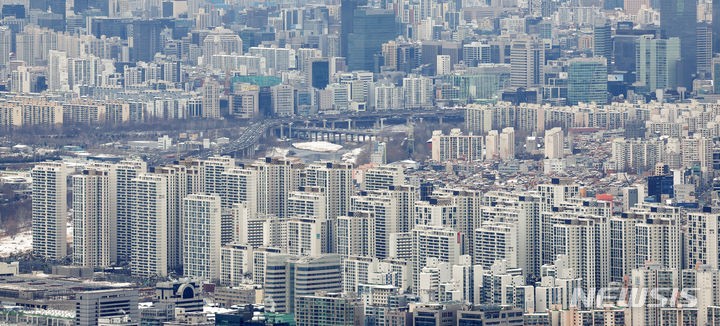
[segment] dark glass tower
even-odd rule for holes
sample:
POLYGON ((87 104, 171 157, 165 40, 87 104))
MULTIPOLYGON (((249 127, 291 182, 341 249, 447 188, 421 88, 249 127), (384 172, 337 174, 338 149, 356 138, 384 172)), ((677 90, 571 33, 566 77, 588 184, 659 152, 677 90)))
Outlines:
POLYGON ((720 52, 720 0, 713 0, 712 5, 712 32, 713 52, 716 53, 720 52))
POLYGON ((317 58, 310 61, 310 72, 311 86, 318 89, 325 89, 329 82, 329 60, 326 58, 317 58))
POLYGON ((359 6, 364 6, 367 2, 367 0, 342 0, 341 3, 341 55, 347 57, 348 53, 348 40, 349 34, 353 32, 353 26, 355 11, 359 6))
POLYGON ((133 23, 133 60, 136 61, 152 62, 155 56, 155 54, 161 51, 161 46, 160 33, 163 28, 162 22, 157 20, 138 20, 133 23))
POLYGON ((358 8, 355 12, 353 20, 353 31, 349 36, 348 43, 347 62, 349 70, 367 70, 372 71, 374 64, 374 55, 381 52, 382 44, 397 37, 397 27, 394 14, 390 11, 386 10, 367 8, 358 8))
POLYGON ((595 26, 593 33, 594 38, 593 51, 595 56, 601 56, 607 59, 608 65, 611 61, 612 53, 612 49, 611 28, 610 24, 605 23, 605 24, 595 26))
POLYGON ((660 0, 661 29, 662 37, 667 38, 676 37, 680 38, 681 58, 680 68, 678 74, 678 85, 691 89, 693 77, 696 71, 696 58, 697 6, 697 0, 660 0))

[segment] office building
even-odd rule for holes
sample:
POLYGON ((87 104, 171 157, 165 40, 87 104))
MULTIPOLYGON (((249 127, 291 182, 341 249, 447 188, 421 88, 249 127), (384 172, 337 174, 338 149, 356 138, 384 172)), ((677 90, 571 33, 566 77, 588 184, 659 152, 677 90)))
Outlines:
POLYGON ((97 290, 81 292, 76 294, 77 298, 75 313, 75 325, 99 325, 104 320, 119 318, 127 318, 125 322, 129 325, 135 324, 136 326, 140 321, 140 314, 138 308, 138 291, 134 289, 109 289, 105 290, 97 290))
POLYGON ((575 105, 579 103, 587 103, 606 104, 608 96, 607 93, 607 58, 577 58, 569 60, 568 75, 568 97, 567 101, 569 105, 575 105))
POLYGON ((137 20, 132 23, 133 36, 132 49, 133 57, 134 61, 153 62, 156 53, 161 52, 162 48, 161 47, 162 42, 160 34, 163 28, 163 22, 159 20, 137 20))
POLYGON ((328 58, 312 58, 309 62, 309 71, 308 75, 309 83, 313 88, 322 89, 326 88, 330 81, 330 64, 328 58))
POLYGON ((656 39, 649 36, 644 36, 637 39, 636 51, 637 81, 642 83, 647 87, 649 91, 654 91, 658 89, 673 89, 681 84, 677 72, 680 71, 678 65, 681 58, 681 40, 676 37, 665 39, 656 39))
POLYGON ((487 325, 494 324, 510 326, 518 326, 525 325, 523 317, 523 313, 522 309, 488 305, 474 306, 471 310, 461 310, 457 311, 457 326, 464 326, 487 325))
POLYGON ((295 313, 296 297, 314 295, 319 291, 324 291, 330 293, 338 293, 342 291, 342 265, 339 255, 324 255, 316 257, 304 257, 300 258, 290 255, 276 254, 278 255, 268 255, 265 264, 265 276, 264 283, 265 296, 264 300, 265 304, 272 312, 295 313))
POLYGON ((606 59, 607 65, 609 67, 612 60, 612 34, 611 25, 608 23, 602 23, 604 24, 599 24, 593 27, 593 55, 596 57, 601 57, 606 59))
POLYGON ((541 40, 535 39, 528 36, 513 39, 511 46, 510 65, 511 63, 511 86, 516 87, 531 88, 543 85, 543 68, 545 64, 545 50, 544 45, 541 40))
POLYGON ((259 118, 259 89, 253 89, 249 87, 247 90, 239 90, 237 89, 229 95, 230 114, 237 118, 251 120, 259 118))
MULTIPOLYGON (((374 66, 374 59, 375 55, 381 53, 382 44, 395 38, 397 34, 395 16, 392 12, 380 9, 376 9, 367 7, 353 9, 352 29, 345 40, 347 43, 347 51, 344 52, 347 59, 347 65, 350 70, 358 70, 375 71, 374 66)), ((347 0, 348 3, 353 1, 347 0)))
POLYGON ((274 115, 282 117, 285 116, 293 116, 295 113, 295 91, 293 87, 289 85, 278 85, 272 87, 272 99, 273 111, 274 115))
POLYGON ((362 303, 356 298, 344 297, 339 293, 325 293, 316 295, 300 296, 296 297, 295 317, 296 325, 301 326, 305 326, 329 324, 340 326, 348 326, 355 325, 356 316, 361 315, 362 309, 362 303))
POLYGON ((185 279, 174 281, 158 282, 155 287, 155 294, 154 301, 165 304, 172 304, 177 308, 181 308, 187 313, 195 313, 202 312, 204 303, 201 294, 201 284, 195 281, 192 281, 185 279))
POLYGON ((679 74, 677 77, 678 85, 691 89, 693 80, 697 70, 696 64, 697 54, 696 31, 697 33, 697 2, 692 0, 659 0, 659 9, 661 17, 660 22, 661 33, 664 38, 678 38, 680 51, 679 74))
POLYGON ((349 53, 348 44, 349 44, 350 34, 354 32, 354 26, 355 12, 358 6, 363 6, 367 4, 367 2, 363 0, 345 0, 341 2, 340 15, 341 15, 340 50, 340 56, 348 57, 349 53))

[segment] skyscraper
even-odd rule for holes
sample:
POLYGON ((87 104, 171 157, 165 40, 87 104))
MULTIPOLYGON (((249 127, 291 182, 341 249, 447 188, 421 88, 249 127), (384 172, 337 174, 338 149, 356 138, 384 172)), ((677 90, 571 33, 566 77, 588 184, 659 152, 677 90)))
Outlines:
POLYGON ((182 251, 181 253, 182 236, 181 223, 182 201, 188 193, 188 179, 186 166, 177 164, 179 165, 171 165, 153 168, 153 173, 166 176, 168 188, 167 199, 167 213, 168 267, 172 269, 181 266, 182 262, 182 251))
POLYGON ((73 176, 73 263, 76 265, 92 267, 107 267, 116 261, 117 254, 116 231, 116 205, 115 200, 116 178, 113 168, 94 167, 83 170, 81 174, 73 176))
POLYGON ((323 188, 326 198, 325 202, 327 207, 326 218, 333 219, 339 216, 346 215, 350 208, 350 198, 353 193, 352 168, 352 164, 341 162, 318 162, 308 166, 306 170, 307 180, 306 182, 308 186, 314 186, 323 188))
POLYGON ((142 174, 132 180, 131 197, 129 208, 131 220, 130 226, 131 246, 131 254, 130 267, 132 275, 142 277, 167 276, 168 261, 167 200, 167 177, 159 174, 142 174))
POLYGON ((516 87, 523 87, 527 88, 540 86, 543 82, 542 78, 543 67, 545 63, 545 52, 544 45, 540 40, 526 36, 514 40, 511 45, 511 56, 510 60, 511 66, 511 86, 516 87))
POLYGON ((705 78, 711 74, 711 65, 713 54, 712 49, 713 45, 712 32, 712 26, 709 24, 704 22, 702 23, 698 23, 697 28, 697 40, 696 38, 697 46, 697 73, 700 78, 705 78))
POLYGON ((397 28, 395 20, 395 16, 391 11, 369 8, 362 8, 354 11, 352 31, 348 36, 347 45, 348 52, 346 52, 347 63, 350 70, 367 70, 372 71, 374 66, 374 56, 381 52, 382 44, 395 38, 397 34, 397 28))
POLYGON ((350 35, 353 31, 354 20, 355 12, 358 6, 363 6, 368 2, 365 0, 342 0, 341 3, 341 48, 340 55, 347 57, 348 55, 348 43, 350 35))
POLYGON ((202 95, 202 117, 205 118, 216 119, 220 118, 220 97, 222 89, 221 85, 217 82, 209 78, 206 78, 201 89, 202 95))
POLYGON ((655 39, 650 36, 644 36, 637 39, 636 54, 637 81, 642 83, 652 91, 659 89, 675 88, 681 82, 678 74, 681 56, 681 42, 679 38, 661 39, 655 39))
POLYGON ((117 234, 118 260, 126 261, 130 259, 132 249, 132 218, 131 214, 132 202, 132 180, 142 173, 146 171, 147 166, 146 162, 139 160, 125 160, 116 164, 116 198, 117 234))
POLYGON ((309 65, 310 67, 308 75, 309 83, 313 88, 321 89, 325 89, 329 82, 330 75, 329 66, 329 62, 328 58, 314 58, 310 60, 309 65))
POLYGON ((133 59, 136 61, 152 62, 155 56, 155 54, 161 51, 161 39, 160 34, 163 28, 161 20, 138 20, 133 23, 133 36, 132 49, 133 59))
POLYGON ((33 253, 48 260, 62 260, 67 254, 66 224, 67 204, 66 194, 67 175, 65 163, 47 162, 36 165, 31 172, 32 178, 32 223, 33 253))
POLYGON ((571 59, 569 63, 568 74, 568 105, 575 105, 580 102, 587 103, 607 104, 607 69, 606 58, 600 57, 594 58, 581 58, 571 59))
POLYGON ((295 306, 295 297, 313 295, 318 291, 324 291, 337 293, 342 291, 342 263, 339 255, 324 255, 316 257, 304 257, 300 258, 291 255, 277 254, 272 254, 267 256, 265 267, 266 272, 263 287, 265 291, 265 305, 271 310, 276 312, 293 313, 295 306))
POLYGON ((678 79, 678 86, 684 86, 691 90, 693 77, 696 72, 696 54, 697 4, 697 0, 660 0, 660 12, 661 20, 660 24, 662 36, 666 38, 676 37, 680 39, 680 54, 681 60, 678 79))
POLYGON ((221 231, 221 207, 219 195, 202 193, 188 195, 183 201, 183 258, 184 262, 183 267, 184 275, 207 280, 220 279, 221 231))
POLYGON ((609 23, 605 23, 594 26, 593 33, 593 52, 594 56, 598 56, 606 58, 608 63, 610 63, 612 58, 612 41, 611 34, 612 36, 611 27, 609 23))
POLYGON ((281 219, 287 217, 287 201, 289 192, 294 190, 295 186, 292 175, 293 169, 293 161, 289 159, 279 158, 267 158, 253 164, 251 167, 257 171, 257 213, 272 214, 281 219))
POLYGON ((10 28, 6 26, 2 26, 0 29, 0 65, 4 66, 8 64, 10 60, 10 54, 12 51, 13 42, 12 41, 12 32, 10 28))
POLYGON ((712 37, 713 53, 717 53, 720 52, 720 0, 712 0, 712 37))

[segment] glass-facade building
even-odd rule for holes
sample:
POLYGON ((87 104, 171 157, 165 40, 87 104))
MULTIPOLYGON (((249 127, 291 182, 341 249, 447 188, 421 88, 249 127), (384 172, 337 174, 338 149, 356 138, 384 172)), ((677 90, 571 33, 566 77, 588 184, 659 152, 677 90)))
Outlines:
POLYGON ((599 58, 584 58, 574 59, 569 62, 568 73, 568 105, 574 105, 580 102, 587 103, 594 102, 598 104, 607 104, 607 73, 606 58, 599 58))
POLYGON ((348 45, 347 62, 349 70, 361 70, 372 71, 374 66, 374 55, 381 53, 382 48, 382 44, 395 38, 397 34, 397 26, 393 12, 385 10, 368 8, 358 8, 355 12, 353 22, 353 31, 348 38, 348 45))

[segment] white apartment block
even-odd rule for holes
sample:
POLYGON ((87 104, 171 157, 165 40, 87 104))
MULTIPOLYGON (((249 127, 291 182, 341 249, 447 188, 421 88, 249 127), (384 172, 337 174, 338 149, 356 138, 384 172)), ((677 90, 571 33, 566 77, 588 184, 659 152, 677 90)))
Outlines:
POLYGON ((560 127, 556 127, 546 131, 544 139, 544 150, 546 159, 560 159, 564 157, 564 136, 563 131, 560 127))
POLYGON ((669 268, 680 269, 682 252, 681 243, 681 216, 678 207, 673 207, 654 204, 642 204, 635 207, 631 212, 643 215, 643 220, 635 225, 636 255, 636 265, 641 268, 647 262, 651 262, 669 268))
POLYGON ((290 192, 287 203, 288 217, 312 217, 325 220, 327 211, 325 188, 307 186, 299 188, 299 191, 290 192))
POLYGON ((317 256, 328 251, 328 243, 330 239, 328 229, 328 221, 320 218, 291 218, 286 221, 286 243, 287 253, 296 256, 317 256))
POLYGON ((66 237, 67 227, 67 173, 65 163, 47 162, 36 165, 31 172, 32 178, 32 225, 33 253, 48 260, 62 260, 67 254, 67 241, 66 237))
POLYGON ((293 177, 293 161, 289 159, 279 158, 266 158, 252 164, 251 168, 257 170, 257 213, 272 214, 280 218, 287 218, 287 207, 286 205, 289 192, 295 190, 296 183, 293 177))
POLYGON ((417 201, 415 204, 415 218, 414 225, 430 225, 451 228, 449 229, 460 230, 460 227, 458 219, 458 208, 454 200, 451 196, 438 196, 429 199, 428 201, 417 201))
POLYGON ((246 245, 235 243, 225 245, 221 249, 220 283, 220 284, 233 287, 244 283, 248 283, 252 280, 253 266, 253 260, 254 256, 252 247, 246 245))
POLYGON ((436 258, 441 262, 447 262, 453 264, 458 264, 461 253, 462 239, 463 234, 451 229, 438 226, 434 226, 416 225, 412 232, 412 245, 413 279, 414 289, 417 290, 419 273, 426 264, 428 258, 436 258))
POLYGON ((690 212, 686 214, 687 224, 687 231, 685 237, 686 266, 693 267, 700 265, 707 265, 714 269, 720 269, 719 254, 718 230, 720 232, 720 214, 714 213, 709 209, 702 212, 690 212))
POLYGON ((388 257, 389 252, 389 237, 391 233, 399 232, 399 222, 396 198, 383 195, 377 192, 362 192, 360 196, 352 196, 351 201, 352 213, 364 213, 369 214, 373 217, 374 221, 370 232, 374 233, 368 236, 374 241, 374 245, 370 249, 374 249, 369 255, 381 259, 388 257))
POLYGON ((116 211, 117 219, 117 240, 118 260, 122 261, 126 261, 131 258, 132 246, 132 203, 131 203, 133 191, 132 186, 132 180, 147 170, 147 163, 141 160, 124 160, 115 164, 115 169, 117 178, 116 201, 117 207, 116 211))
POLYGON ((483 137, 471 134, 463 135, 460 129, 452 129, 449 135, 443 135, 442 131, 438 130, 433 131, 432 138, 432 160, 440 162, 455 160, 474 161, 483 159, 483 137))
POLYGON ((363 190, 368 191, 372 191, 389 189, 390 186, 401 185, 405 183, 405 178, 403 168, 399 166, 387 165, 380 165, 380 166, 369 168, 364 171, 363 190))
POLYGON ((220 279, 221 233, 221 201, 219 195, 201 193, 188 195, 183 201, 183 243, 184 251, 183 255, 184 267, 183 271, 185 276, 198 278, 206 280, 220 279))
POLYGON ((252 216, 256 215, 257 207, 257 171, 238 167, 231 167, 224 171, 222 176, 223 180, 223 184, 221 194, 223 208, 231 208, 235 204, 242 203, 246 203, 249 210, 249 215, 252 216))
MULTIPOLYGON (((202 168, 204 188, 202 191, 207 194, 214 194, 222 197, 222 194, 225 193, 225 176, 224 172, 234 167, 236 162, 233 158, 225 156, 214 156, 202 161, 202 168)), ((223 207, 230 207, 233 205, 224 204, 223 207)))
POLYGON ((132 275, 142 277, 167 277, 168 267, 167 193, 167 176, 155 174, 141 174, 131 180, 131 192, 129 205, 131 246, 130 267, 132 275))
POLYGON ((116 262, 117 256, 116 222, 115 183, 114 169, 96 168, 85 168, 79 175, 72 176, 73 200, 73 264, 88 267, 107 267, 116 262))
POLYGON ((324 161, 311 164, 306 168, 306 185, 324 188, 325 192, 327 209, 326 217, 332 219, 342 215, 346 215, 350 208, 350 198, 354 193, 352 176, 353 172, 352 164, 341 162, 327 162, 324 161))
POLYGON ((397 233, 391 233, 389 236, 389 244, 388 257, 394 259, 404 259, 410 261, 413 257, 413 236, 412 232, 399 232, 397 233))
POLYGON ((517 225, 513 223, 503 222, 494 222, 488 221, 483 223, 480 227, 476 229, 473 235, 474 239, 473 264, 482 266, 483 268, 488 269, 498 260, 508 260, 508 267, 520 267, 518 263, 518 247, 517 249, 518 240, 517 225))
POLYGON ((513 160, 515 157, 515 133, 514 128, 510 127, 501 129, 503 130, 499 135, 499 158, 504 161, 509 160, 513 160))
POLYGON ((346 216, 338 216, 336 223, 336 234, 335 238, 337 239, 336 252, 343 258, 350 256, 372 256, 375 252, 375 222, 374 213, 368 212, 351 212, 346 216))
POLYGON ((176 268, 182 265, 182 231, 181 227, 182 207, 182 200, 188 195, 188 180, 186 166, 182 165, 168 165, 151 169, 152 173, 165 176, 167 181, 167 214, 168 262, 169 268, 176 268))

